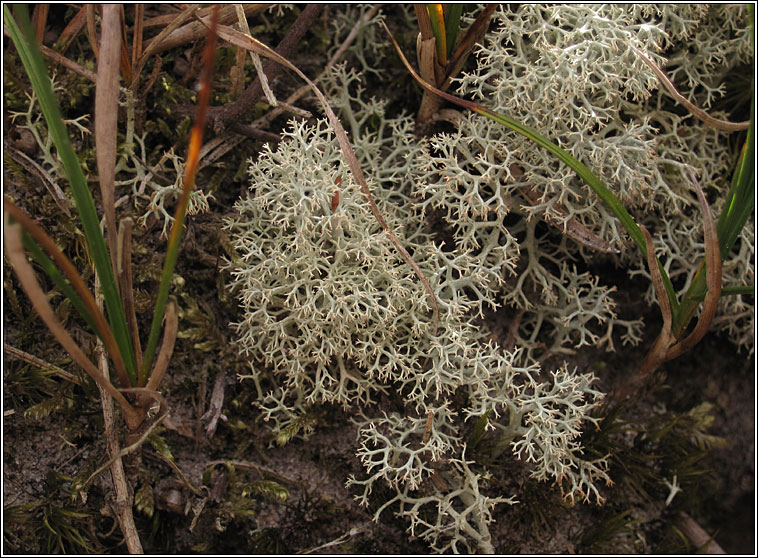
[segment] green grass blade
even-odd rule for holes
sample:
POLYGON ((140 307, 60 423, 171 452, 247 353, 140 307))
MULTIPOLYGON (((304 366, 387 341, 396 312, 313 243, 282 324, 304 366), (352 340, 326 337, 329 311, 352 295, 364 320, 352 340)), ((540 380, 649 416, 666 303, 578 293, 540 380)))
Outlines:
MULTIPOLYGON (((646 242, 640 229, 634 220, 611 190, 581 162, 547 138, 531 128, 507 116, 496 113, 475 102, 469 101, 444 92, 425 82, 411 66, 394 38, 385 24, 385 28, 405 66, 423 88, 459 106, 464 107, 503 125, 524 136, 551 153, 574 170, 611 209, 631 236, 638 248, 643 259, 647 260, 646 242)), ((656 258, 671 307, 674 312, 678 309, 679 303, 668 275, 659 260, 656 258)))
POLYGON ((446 24, 441 4, 427 4, 427 10, 435 39, 438 62, 444 66, 447 61, 447 56, 448 50, 447 43, 446 24))
POLYGON ((751 121, 746 141, 743 147, 742 153, 732 179, 730 190, 727 196, 727 200, 717 223, 717 229, 723 260, 731 251, 747 220, 753 212, 754 204, 755 165, 754 110, 754 102, 751 111, 751 121))
MULTIPOLYGON (((755 140, 754 136, 755 114, 755 99, 751 108, 751 119, 746 140, 739 160, 732 178, 730 189, 725 203, 716 225, 721 253, 722 263, 729 256, 747 220, 754 210, 755 176, 755 140)), ((673 331, 676 335, 685 329, 692 318, 699 304, 704 298, 706 290, 705 267, 701 265, 683 298, 679 311, 674 314, 673 331)), ((745 294, 744 287, 722 288, 722 296, 729 294, 745 294)), ((752 288, 748 293, 752 293, 752 288)))
POLYGON ((460 22, 463 9, 463 4, 447 4, 445 7, 445 23, 446 45, 447 51, 445 56, 449 59, 455 47, 460 27, 460 22))
POLYGON ((22 238, 25 249, 31 254, 33 258, 61 291, 65 297, 69 299, 82 318, 86 321, 90 328, 102 338, 93 318, 79 296, 68 281, 63 275, 55 264, 26 232, 23 232, 22 238))
POLYGON ((41 53, 35 41, 25 39, 33 36, 26 6, 19 5, 17 13, 25 34, 21 31, 6 5, 3 5, 4 21, 28 75, 37 96, 51 136, 55 144, 62 164, 70 183, 75 202, 81 219, 90 254, 100 279, 109 321, 131 380, 136 382, 136 363, 132 344, 118 290, 113 273, 110 259, 93 200, 84 175, 69 138, 41 53))
MULTIPOLYGON (((547 150, 575 171, 577 175, 587 183, 598 196, 602 199, 621 222, 634 241, 642 257, 646 259, 647 251, 644 236, 635 221, 615 195, 589 168, 550 140, 531 128, 507 116, 496 113, 478 105, 476 105, 472 110, 517 132, 547 150)), ((678 302, 671 281, 659 260, 658 264, 672 309, 678 308, 678 302)))
POLYGON ((181 195, 175 211, 175 216, 169 239, 147 344, 144 351, 142 365, 139 371, 138 384, 141 388, 146 384, 148 375, 153 363, 157 347, 158 339, 165 314, 173 272, 176 266, 190 195, 195 186, 195 180, 211 94, 211 82, 217 37, 217 24, 218 10, 214 9, 211 20, 210 29, 203 56, 203 65, 200 78, 201 85, 197 103, 197 110, 193 127, 191 133, 181 195))

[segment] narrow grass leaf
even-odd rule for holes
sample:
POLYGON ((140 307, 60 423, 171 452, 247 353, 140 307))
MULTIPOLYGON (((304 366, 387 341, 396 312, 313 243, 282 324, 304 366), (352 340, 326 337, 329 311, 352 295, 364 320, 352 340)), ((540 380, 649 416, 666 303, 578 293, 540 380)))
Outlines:
POLYGON ((427 9, 432 29, 436 42, 436 46, 438 63, 443 66, 447 63, 447 52, 448 54, 447 43, 446 25, 442 4, 428 4, 427 9))
POLYGON ((112 331, 89 290, 75 267, 71 262, 60 250, 49 236, 25 213, 7 198, 5 204, 5 211, 9 217, 20 224, 28 241, 23 242, 31 253, 39 258, 39 262, 48 273, 55 283, 59 285, 64 293, 73 292, 75 296, 71 300, 84 319, 91 325, 93 330, 102 340, 113 360, 121 383, 124 387, 128 387, 129 380, 122 357, 112 331), (48 259, 48 254, 52 260, 48 259))
POLYGON ((63 326, 59 322, 48 302, 45 294, 37 281, 33 270, 27 259, 23 249, 21 226, 18 222, 12 223, 10 215, 6 213, 4 217, 4 238, 6 249, 6 254, 23 289, 35 310, 47 327, 72 358, 88 375, 114 398, 121 406, 126 415, 134 414, 135 410, 122 395, 89 359, 63 326))
POLYGON ((755 198, 755 136, 754 132, 755 124, 755 105, 754 100, 751 109, 751 118, 746 140, 737 166, 733 175, 727 199, 716 226, 723 259, 728 255, 741 232, 749 216, 753 213, 755 198))
POLYGON ((455 47, 460 27, 460 22, 463 9, 463 4, 448 4, 443 6, 444 8, 445 33, 446 39, 446 58, 449 59, 452 52, 455 47))
POLYGON ((41 54, 38 47, 34 41, 27 41, 26 37, 31 35, 30 24, 25 6, 19 5, 18 10, 19 17, 26 31, 26 36, 21 31, 6 6, 3 6, 6 27, 14 43, 39 100, 50 133, 57 148, 59 157, 69 180, 75 201, 82 223, 89 250, 97 272, 101 279, 103 294, 111 326, 130 378, 136 375, 136 362, 110 259, 92 197, 82 170, 72 146, 41 54))
POLYGON ((218 10, 213 9, 210 30, 204 53, 203 68, 201 78, 201 87, 198 99, 197 112, 190 139, 182 191, 175 213, 174 222, 170 234, 149 336, 139 373, 137 386, 144 386, 147 382, 147 374, 153 364, 159 336, 165 313, 171 281, 176 264, 190 195, 194 187, 200 151, 202 146, 204 126, 206 122, 211 90, 211 81, 216 43, 218 10))

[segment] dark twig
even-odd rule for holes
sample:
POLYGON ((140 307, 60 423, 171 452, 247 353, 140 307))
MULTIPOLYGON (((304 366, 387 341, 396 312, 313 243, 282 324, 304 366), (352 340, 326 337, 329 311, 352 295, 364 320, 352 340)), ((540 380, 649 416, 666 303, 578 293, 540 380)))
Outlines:
MULTIPOLYGON (((263 95, 263 89, 260 79, 256 77, 252 84, 245 90, 235 102, 221 107, 210 108, 208 118, 215 133, 221 133, 228 128, 232 128, 241 122, 245 122, 245 115, 251 111, 255 104, 263 95)), ((308 29, 312 27, 323 7, 321 4, 309 4, 301 13, 274 51, 288 59, 299 45, 302 38, 308 29)), ((268 61, 264 66, 264 73, 270 83, 284 68, 276 62, 268 61)), ((180 117, 191 114, 194 110, 194 105, 182 106, 173 107, 172 112, 180 117)))

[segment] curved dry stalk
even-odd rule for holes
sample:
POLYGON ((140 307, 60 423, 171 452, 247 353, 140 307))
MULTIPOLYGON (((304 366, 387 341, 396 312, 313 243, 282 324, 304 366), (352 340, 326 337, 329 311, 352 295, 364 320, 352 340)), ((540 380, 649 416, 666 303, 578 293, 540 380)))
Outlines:
MULTIPOLYGON (((251 58, 263 91, 265 99, 272 107, 276 107, 278 103, 270 86, 266 75, 263 69, 260 57, 255 53, 251 52, 251 58)), ((235 4, 234 6, 236 10, 238 21, 241 31, 248 35, 251 34, 244 10, 242 4, 235 4)), ((240 49, 240 52, 244 52, 244 49, 240 49)))
POLYGON ((628 396, 638 387, 663 363, 667 360, 666 355, 673 341, 673 336, 671 331, 672 321, 671 307, 663 283, 663 279, 657 264, 652 236, 644 225, 639 226, 646 240, 647 252, 647 262, 657 299, 663 319, 663 325, 661 331, 642 364, 630 382, 620 390, 622 397, 628 396))
POLYGON ((647 243, 647 261, 663 320, 661 332, 635 375, 618 390, 619 397, 623 399, 635 392, 660 365, 681 355, 693 348, 704 336, 713 320, 721 293, 722 267, 718 237, 704 193, 694 174, 692 180, 703 215, 706 254, 705 258, 707 290, 702 310, 695 327, 687 337, 677 343, 672 330, 672 312, 655 255, 652 237, 645 227, 639 225, 647 243))
POLYGON ((97 79, 95 97, 95 129, 96 157, 99 183, 105 219, 108 245, 114 276, 118 277, 117 248, 117 231, 114 193, 117 139, 119 84, 119 68, 121 57, 121 31, 120 6, 116 4, 104 4, 101 25, 100 55, 98 59, 97 79))
POLYGON ((722 266, 718 236, 710 212, 704 193, 694 174, 691 178, 696 191, 703 215, 705 252, 706 278, 707 290, 701 312, 695 327, 688 336, 669 349, 666 355, 666 360, 670 360, 690 350, 700 341, 707 331, 714 317, 721 294, 722 282, 722 266))
POLYGON ((630 43, 629 46, 653 72, 665 89, 675 100, 681 104, 692 114, 702 121, 711 126, 724 131, 739 131, 748 129, 751 121, 747 121, 736 123, 718 119, 710 115, 692 103, 680 93, 662 70, 640 50, 630 43))
POLYGON ((5 219, 4 235, 6 247, 6 253, 24 291, 30 300, 35 310, 51 332, 76 363, 100 386, 122 406, 127 422, 135 420, 138 412, 89 359, 57 319, 54 312, 47 301, 47 297, 38 283, 34 272, 25 255, 21 238, 21 224, 9 222, 10 216, 6 214, 5 219))
POLYGON ((434 292, 422 271, 389 227, 380 212, 371 193, 364 175, 347 136, 338 118, 329 105, 325 96, 311 80, 291 62, 256 39, 227 26, 218 26, 218 33, 220 37, 232 44, 250 50, 273 60, 291 70, 307 83, 318 99, 332 127, 348 166, 355 180, 358 184, 368 203, 371 211, 396 248, 411 267, 430 297, 433 313, 433 330, 436 335, 439 318, 438 304, 434 292))
POLYGON ((68 280, 88 310, 93 320, 97 330, 96 332, 103 341, 108 352, 113 360, 121 385, 126 386, 130 385, 124 362, 116 341, 111 329, 101 310, 97 306, 94 298, 75 267, 50 238, 30 217, 6 197, 4 210, 22 227, 52 259, 68 280))
MULTIPOLYGON (((311 114, 292 105, 306 93, 311 90, 308 84, 302 86, 287 98, 286 102, 278 101, 278 107, 268 112, 253 122, 251 126, 255 128, 262 128, 281 114, 287 110, 304 117, 309 118, 311 114)), ((375 5, 367 11, 362 18, 357 21, 343 42, 324 67, 320 74, 313 81, 318 82, 321 77, 340 60, 346 51, 355 39, 362 27, 366 25, 376 14, 381 5, 375 5)))
POLYGON ((173 351, 176 339, 178 328, 178 321, 176 303, 172 300, 167 305, 165 315, 163 343, 148 381, 145 388, 149 390, 157 390, 167 370, 173 351))

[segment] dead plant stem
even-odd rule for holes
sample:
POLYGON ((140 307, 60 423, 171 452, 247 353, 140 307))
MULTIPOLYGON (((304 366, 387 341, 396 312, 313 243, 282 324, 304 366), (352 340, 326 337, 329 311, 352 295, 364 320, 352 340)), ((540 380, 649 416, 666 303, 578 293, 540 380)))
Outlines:
MULTIPOLYGON (((120 453, 113 401, 110 395, 98 382, 104 419, 104 431, 108 452, 112 461, 110 465, 111 474, 115 495, 113 510, 125 539, 127 549, 130 554, 144 554, 132 513, 133 494, 128 485, 120 453)), ((109 374, 107 358, 101 342, 98 338, 96 348, 98 360, 98 367, 104 378, 108 378, 109 374)), ((99 277, 95 273, 95 294, 97 303, 102 312, 103 302, 99 287, 99 277)))
MULTIPOLYGON (((111 474, 115 495, 113 510, 125 539, 129 554, 144 554, 143 550, 135 524, 132 512, 133 493, 129 489, 121 457, 121 451, 119 446, 113 401, 109 394, 98 384, 101 396, 101 403, 103 411, 105 437, 109 455, 112 461, 110 465, 111 474)), ((98 340, 98 364, 103 374, 107 375, 108 371, 107 359, 101 345, 98 340)))

